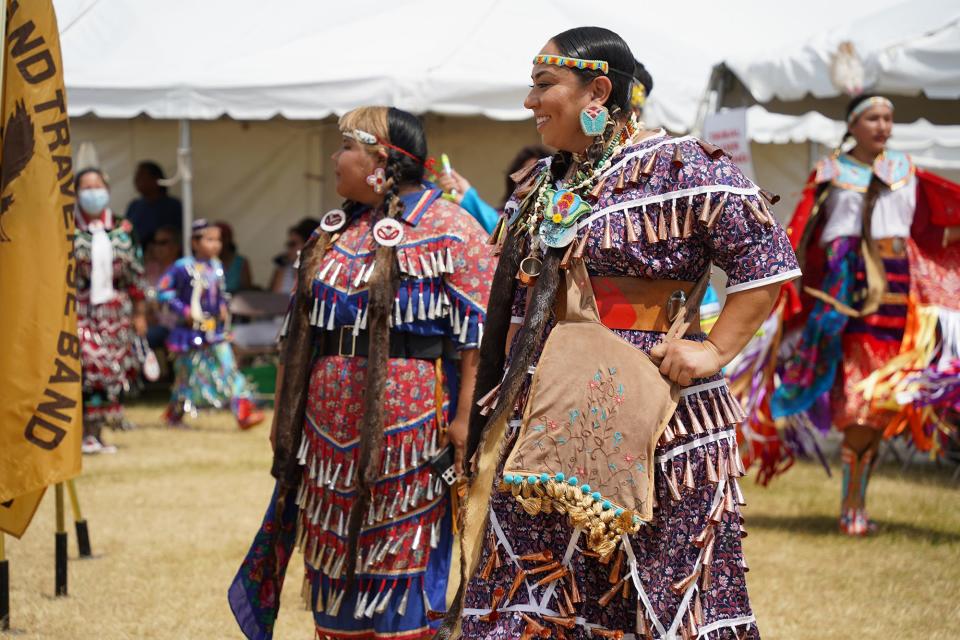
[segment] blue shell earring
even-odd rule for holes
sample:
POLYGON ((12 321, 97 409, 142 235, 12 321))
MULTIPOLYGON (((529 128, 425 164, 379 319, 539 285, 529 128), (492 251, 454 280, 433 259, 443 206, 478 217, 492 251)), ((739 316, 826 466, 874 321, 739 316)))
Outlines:
POLYGON ((592 137, 602 136, 605 130, 609 114, 606 107, 599 105, 589 105, 580 112, 580 122, 581 128, 585 135, 592 137))

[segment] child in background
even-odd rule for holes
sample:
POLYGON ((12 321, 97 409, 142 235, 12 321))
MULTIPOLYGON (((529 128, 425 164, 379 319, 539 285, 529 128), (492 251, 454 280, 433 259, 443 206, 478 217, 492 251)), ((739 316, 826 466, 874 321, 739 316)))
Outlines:
POLYGON ((218 258, 222 245, 220 228, 200 218, 192 226, 192 256, 180 259, 164 274, 158 285, 158 300, 177 314, 180 320, 167 339, 167 349, 177 357, 174 365, 175 379, 170 403, 163 416, 169 425, 181 425, 185 412, 195 415, 197 409, 208 407, 220 409, 229 406, 242 430, 263 422, 264 415, 255 405, 246 381, 238 369, 225 330, 227 307, 223 268, 218 258))

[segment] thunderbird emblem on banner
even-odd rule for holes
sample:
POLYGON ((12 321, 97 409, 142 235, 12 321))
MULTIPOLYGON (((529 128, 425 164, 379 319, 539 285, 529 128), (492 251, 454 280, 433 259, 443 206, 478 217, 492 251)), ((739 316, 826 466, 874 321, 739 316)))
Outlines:
POLYGON ((2 70, 0 170, 0 357, 0 530, 19 536, 27 527, 46 486, 77 476, 80 470, 81 408, 79 342, 77 337, 75 299, 76 273, 72 250, 74 227, 74 197, 70 137, 57 24, 51 0, 8 1, 2 70))

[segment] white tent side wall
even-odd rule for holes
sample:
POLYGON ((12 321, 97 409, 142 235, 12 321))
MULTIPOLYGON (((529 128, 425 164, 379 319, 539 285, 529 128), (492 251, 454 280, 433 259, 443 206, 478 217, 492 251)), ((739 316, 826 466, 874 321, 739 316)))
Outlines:
MULTIPOLYGON (((334 120, 312 121, 267 120, 249 122, 225 119, 192 122, 194 216, 227 221, 233 226, 239 251, 250 259, 255 283, 266 287, 272 272, 272 258, 283 251, 287 229, 305 215, 317 218, 326 211, 339 205, 330 156, 341 142, 334 120)), ((502 198, 506 167, 521 146, 540 142, 532 122, 499 122, 480 117, 452 117, 428 115, 425 119, 430 154, 438 157, 441 152, 448 153, 456 169, 472 182, 486 202, 498 207, 502 198)), ((85 117, 70 119, 75 150, 82 142, 92 142, 111 183, 111 206, 121 214, 136 195, 132 178, 138 161, 154 160, 163 167, 168 177, 175 172, 179 122, 142 117, 128 120, 85 117)), ((180 197, 178 185, 170 190, 172 195, 180 197)))

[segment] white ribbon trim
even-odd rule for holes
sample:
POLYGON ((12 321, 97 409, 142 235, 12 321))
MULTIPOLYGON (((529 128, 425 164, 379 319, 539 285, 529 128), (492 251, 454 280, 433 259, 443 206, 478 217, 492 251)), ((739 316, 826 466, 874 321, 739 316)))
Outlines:
MULTIPOLYGON (((539 615, 559 616, 559 612, 533 605, 524 604, 498 608, 497 611, 501 613, 506 612, 514 612, 533 613, 539 615)), ((597 629, 607 629, 602 625, 587 622, 583 617, 575 617, 576 624, 588 630, 597 629)), ((471 616, 483 616, 489 614, 491 609, 485 609, 465 608, 462 613, 462 617, 471 616)), ((623 636, 624 640, 637 640, 636 635, 628 633, 623 636)))
POLYGON ((725 378, 722 378, 718 380, 684 388, 680 392, 680 397, 684 398, 698 393, 703 391, 707 391, 718 388, 725 388, 727 385, 725 378))
MULTIPOLYGON (((569 568, 569 564, 575 550, 577 550, 577 543, 582 532, 582 528, 577 527, 572 534, 569 542, 562 559, 562 565, 569 568)), ((549 586, 545 592, 540 604, 541 608, 546 608, 554 594, 557 586, 560 580, 555 580, 549 586)))
MULTIPOLYGON (((644 606, 656 630, 661 636, 665 634, 665 629, 654 611, 652 604, 642 585, 637 568, 638 564, 628 536, 623 533, 623 542, 624 548, 628 557, 628 564, 630 568, 631 578, 638 593, 638 597, 644 606)), ((638 615, 642 615, 640 611, 638 606, 638 615)))
POLYGON ((715 432, 698 438, 687 443, 668 450, 668 451, 655 457, 655 463, 662 464, 692 450, 710 443, 726 439, 735 439, 735 429, 729 429, 719 432, 715 432))
MULTIPOLYGON (((699 579, 694 581, 688 588, 678 608, 670 628, 665 637, 665 640, 676 640, 677 636, 677 630, 682 622, 684 614, 689 607, 689 603, 695 590, 699 588, 699 579)), ((712 512, 724 498, 725 486, 727 481, 725 477, 721 477, 719 481, 708 513, 712 512)), ((697 572, 701 570, 704 550, 702 547, 699 552, 692 572, 697 572)))
POLYGON ((731 294, 787 280, 792 280, 801 276, 802 272, 798 267, 789 271, 764 277, 759 279, 745 282, 732 286, 726 287, 726 293, 731 294))
MULTIPOLYGON (((504 533, 492 506, 489 511, 491 526, 498 541, 498 546, 502 546, 507 553, 510 560, 520 571, 522 568, 519 558, 514 552, 507 538, 504 533)), ((532 603, 536 601, 530 582, 526 580, 524 581, 528 596, 528 602, 532 603)))
MULTIPOLYGON (((630 153, 602 173, 600 177, 605 177, 615 172, 634 158, 640 157, 644 156, 665 146, 680 144, 684 142, 697 140, 694 136, 683 136, 676 138, 668 138, 659 142, 658 143, 630 153)), ((654 140, 667 134, 663 129, 660 133, 645 140, 641 140, 636 144, 642 144, 650 140, 654 140)))
POLYGON ((669 201, 709 193, 728 193, 743 196, 759 196, 759 187, 735 187, 727 185, 703 185, 703 186, 688 188, 638 199, 622 201, 595 212, 585 219, 577 222, 576 227, 578 231, 587 226, 595 220, 607 214, 669 201))
POLYGON ((719 620, 699 628, 698 634, 698 638, 706 635, 721 628, 736 627, 743 625, 748 625, 757 623, 754 615, 728 619, 719 620))

